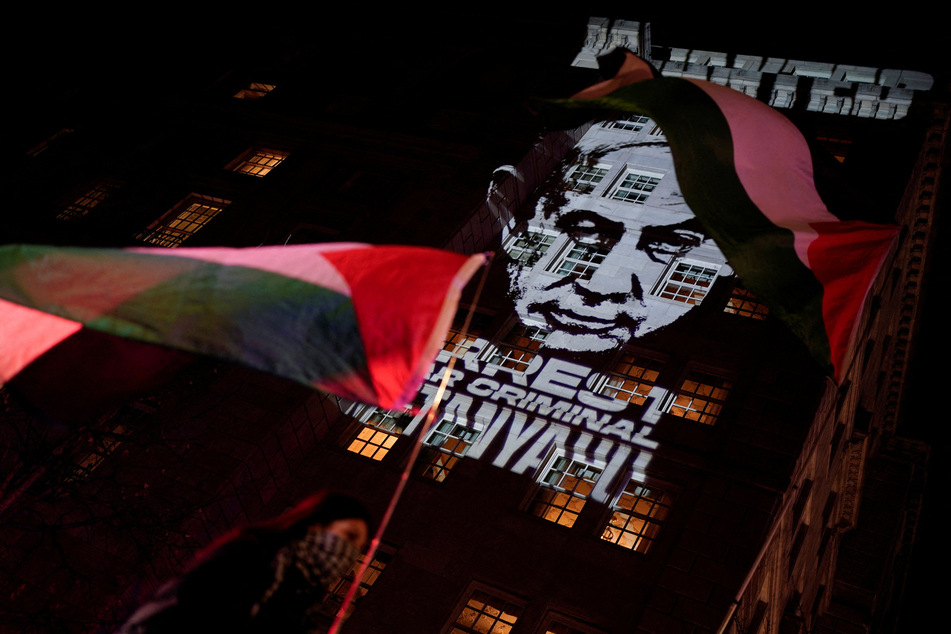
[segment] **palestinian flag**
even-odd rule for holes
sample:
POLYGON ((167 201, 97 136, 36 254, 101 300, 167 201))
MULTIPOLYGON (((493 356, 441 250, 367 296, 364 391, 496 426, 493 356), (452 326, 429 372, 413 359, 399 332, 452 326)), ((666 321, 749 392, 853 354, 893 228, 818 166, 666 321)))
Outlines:
MULTIPOLYGON (((151 345, 132 345, 146 369, 153 360, 164 361, 177 350, 232 361, 345 397, 391 409, 400 408, 413 398, 447 333, 462 287, 486 259, 482 255, 468 256, 427 248, 349 244, 260 247, 251 249, 197 248, 90 249, 16 245, 0 247, 0 384, 7 382, 34 362, 40 362, 60 348, 76 347, 77 338, 109 343, 117 337, 151 345), (157 350, 149 358, 141 355, 148 349, 157 350)), ((80 375, 88 369, 73 367, 68 371, 80 375)))
POLYGON ((603 119, 607 113, 637 113, 650 117, 663 129, 671 148, 679 184, 689 207, 697 215, 748 289, 758 297, 808 345, 817 359, 840 379, 853 330, 871 286, 898 235, 899 227, 840 220, 828 210, 816 190, 808 143, 791 121, 769 106, 729 88, 699 80, 660 77, 648 63, 627 51, 623 61, 615 77, 556 103, 603 119))

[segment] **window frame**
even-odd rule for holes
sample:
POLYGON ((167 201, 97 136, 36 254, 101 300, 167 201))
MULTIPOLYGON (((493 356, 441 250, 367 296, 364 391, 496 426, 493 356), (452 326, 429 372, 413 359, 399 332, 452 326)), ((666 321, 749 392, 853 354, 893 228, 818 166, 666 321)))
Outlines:
POLYGON ((259 146, 250 148, 241 154, 238 158, 228 165, 229 170, 239 174, 261 178, 267 175, 287 160, 291 153, 285 151, 259 146), (263 158, 267 162, 256 161, 259 157, 263 158))
POLYGON ((589 194, 593 192, 602 184, 604 180, 610 173, 612 165, 605 163, 592 163, 581 159, 570 167, 564 178, 564 182, 568 190, 578 193, 585 194, 589 194))
POLYGON ((709 294, 715 282, 721 267, 717 264, 697 259, 686 257, 677 257, 671 261, 664 273, 651 290, 650 295, 667 301, 690 305, 699 305, 709 294), (691 269, 702 269, 703 274, 709 274, 708 284, 705 286, 689 280, 704 279, 697 275, 691 275, 691 269), (686 270, 681 271, 681 266, 690 267, 686 270), (675 279, 680 275, 682 279, 675 279))
POLYGON ((455 467, 465 456, 481 435, 484 428, 463 418, 444 414, 441 418, 432 426, 423 442, 425 454, 420 457, 417 467, 417 471, 421 477, 439 483, 444 482, 455 467), (449 438, 455 439, 453 446, 449 451, 445 449, 449 438), (440 428, 445 422, 451 426, 446 433, 440 432, 440 428), (443 439, 438 445, 433 442, 436 435, 442 433, 443 439), (468 438, 455 435, 456 430, 462 430, 468 434, 468 438), (459 453, 456 449, 460 442, 468 442, 459 453))
POLYGON ((600 267, 611 252, 611 248, 603 246, 593 238, 584 237, 570 238, 545 270, 560 277, 572 277, 580 281, 589 280, 600 267))
POLYGON ((650 394, 668 361, 661 357, 643 353, 637 350, 622 349, 621 353, 610 368, 604 372, 600 383, 597 388, 597 393, 630 404, 643 406, 647 404, 650 394), (632 368, 639 368, 643 370, 638 374, 631 374, 632 368), (621 371, 619 366, 629 366, 629 370, 621 371), (619 398, 618 394, 627 394, 629 398, 619 398), (620 383, 612 384, 616 380, 620 383), (615 394, 608 394, 613 390, 615 394))
POLYGON ((515 262, 526 267, 532 267, 545 257, 558 238, 559 234, 545 229, 530 226, 510 236, 505 242, 503 249, 508 256, 515 262), (527 236, 531 237, 523 245, 517 244, 527 236), (514 250, 519 255, 513 255, 514 250))
POLYGON ((545 521, 567 528, 574 526, 604 471, 606 465, 595 463, 570 455, 562 448, 557 448, 539 470, 536 480, 537 485, 528 503, 528 511, 533 515, 545 521), (560 485, 568 478, 573 478, 575 482, 570 489, 560 485), (568 471, 575 465, 580 465, 584 467, 580 475, 575 472, 568 471), (584 477, 587 471, 596 471, 597 475, 592 479, 584 477), (578 495, 579 487, 583 482, 586 490, 578 495), (552 476, 558 476, 558 485, 552 481, 552 476), (554 519, 549 512, 556 509, 554 519), (567 522, 560 521, 567 517, 567 522))
POLYGON ((551 332, 539 326, 515 322, 506 330, 504 335, 490 345, 482 356, 482 360, 491 365, 520 373, 527 371, 533 361, 537 358, 540 351, 551 332), (520 330, 522 334, 515 334, 520 330), (511 340, 516 338, 517 342, 511 340), (544 336, 539 337, 543 332, 544 336), (533 344, 538 341, 538 345, 533 344))
POLYGON ((651 122, 651 118, 641 115, 634 114, 623 119, 619 119, 603 122, 603 127, 610 129, 614 129, 636 133, 641 131, 651 122))
POLYGON ((137 239, 152 245, 170 248, 177 248, 204 228, 231 205, 232 201, 203 194, 193 193, 183 199, 136 236, 137 239), (209 209, 213 209, 214 213, 205 213, 192 208, 197 205, 209 209), (181 223, 181 226, 173 226, 174 223, 181 223))
POLYGON ((381 463, 392 451, 397 442, 403 435, 404 430, 410 425, 412 418, 407 411, 401 412, 387 410, 377 407, 365 406, 353 418, 353 424, 348 427, 346 433, 341 437, 340 446, 349 453, 381 463), (370 453, 366 453, 367 447, 375 447, 370 453), (401 419, 403 422, 402 426, 394 424, 401 419), (378 414, 379 420, 371 421, 378 414), (353 449, 361 442, 359 449, 353 449), (387 423, 382 425, 377 423, 387 423))
MULTIPOLYGON (((392 562, 395 555, 395 549, 381 544, 377 549, 373 559, 359 582, 359 587, 344 617, 344 621, 348 620, 364 598, 373 588, 386 569, 392 562)), ((345 574, 340 577, 327 591, 325 596, 317 608, 319 612, 323 617, 332 621, 337 615, 361 565, 365 559, 366 553, 361 553, 345 574)))
POLYGON ((243 88, 239 89, 236 93, 232 95, 232 98, 254 100, 265 97, 273 91, 277 86, 272 84, 268 84, 263 82, 250 82, 243 88))
POLYGON ((636 204, 644 204, 659 185, 665 174, 633 167, 628 167, 619 174, 605 194, 608 199, 636 204), (629 177, 633 177, 632 181, 628 183, 629 177), (641 179, 647 179, 645 183, 641 179))
POLYGON ((711 426, 718 420, 723 408, 735 386, 735 379, 731 374, 695 366, 687 369, 680 381, 677 388, 670 391, 661 407, 663 413, 711 426), (728 382, 727 386, 707 384, 698 379, 699 374, 705 377, 714 377, 722 382, 728 382), (690 390, 686 389, 688 382, 697 384, 696 388, 690 390), (693 406, 697 401, 701 401, 705 404, 699 408, 693 406), (709 393, 698 391, 700 387, 709 388, 709 393), (723 390, 723 394, 713 394, 714 390, 719 391, 723 390), (680 409, 682 413, 675 412, 680 409))
POLYGON ((674 497, 670 487, 660 484, 649 484, 632 477, 613 499, 607 519, 603 522, 600 536, 601 540, 622 548, 643 554, 647 554, 662 531, 673 507, 674 497), (630 505, 623 504, 625 499, 630 500, 630 505), (632 526, 639 523, 639 527, 629 530, 632 526), (617 532, 609 535, 612 530, 617 532))
POLYGON ((482 583, 472 582, 466 590, 451 613, 450 619, 442 630, 443 634, 508 634, 517 625, 517 621, 521 618, 527 604, 523 599, 482 583), (497 628, 498 618, 489 630, 473 628, 479 619, 475 618, 470 625, 465 625, 459 622, 465 611, 474 601, 490 606, 501 614, 510 614, 514 616, 506 627, 497 628), (494 603, 489 603, 487 599, 491 599, 494 603))
POLYGON ((748 289, 737 283, 733 287, 722 312, 756 320, 765 320, 769 314, 769 308, 755 297, 748 289))
POLYGON ((111 182, 101 181, 96 183, 82 194, 76 197, 69 203, 61 207, 55 219, 66 221, 74 221, 86 217, 118 190, 121 185, 111 182))

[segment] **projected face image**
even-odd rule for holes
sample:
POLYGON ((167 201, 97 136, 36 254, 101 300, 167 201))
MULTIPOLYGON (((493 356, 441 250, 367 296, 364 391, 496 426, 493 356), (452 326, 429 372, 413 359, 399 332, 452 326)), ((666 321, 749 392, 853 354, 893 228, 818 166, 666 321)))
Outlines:
POLYGON ((578 351, 604 351, 671 323, 700 301, 716 275, 716 267, 687 262, 681 259, 707 240, 698 221, 687 214, 678 214, 683 220, 666 225, 645 223, 643 216, 599 213, 592 210, 565 206, 548 214, 536 213, 537 225, 549 230, 530 228, 510 242, 509 254, 518 261, 509 265, 510 288, 518 315, 522 322, 540 324, 554 334, 546 340, 546 347, 578 351), (556 234, 568 236, 567 246, 551 257, 556 234))

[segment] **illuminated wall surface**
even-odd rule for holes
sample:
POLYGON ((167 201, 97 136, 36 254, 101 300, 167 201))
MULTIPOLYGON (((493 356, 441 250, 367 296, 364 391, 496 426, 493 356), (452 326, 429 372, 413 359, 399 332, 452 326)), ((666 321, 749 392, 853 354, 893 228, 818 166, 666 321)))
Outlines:
MULTIPOLYGON (((503 238, 510 295, 518 318, 494 344, 478 338, 456 343, 453 353, 461 357, 445 407, 445 419, 467 421, 477 434, 468 453, 521 473, 551 470, 564 460, 585 465, 593 474, 586 496, 604 503, 614 496, 609 486, 631 469, 639 482, 655 442, 650 439, 650 426, 662 409, 702 422, 712 423, 729 386, 725 379, 704 389, 698 382, 695 398, 674 396, 668 387, 657 385, 658 361, 631 353, 620 358, 616 374, 605 374, 584 363, 566 360, 564 352, 609 354, 620 346, 675 321, 702 301, 717 276, 730 271, 722 255, 703 232, 680 196, 665 138, 649 119, 638 118, 591 127, 564 165, 541 189, 532 207, 503 238), (501 433, 508 439, 496 455, 484 455, 492 438, 501 433)), ((432 378, 438 381, 441 367, 438 363, 432 378)))
MULTIPOLYGON (((513 472, 536 477, 541 486, 530 512, 570 527, 588 499, 617 509, 602 538, 645 552, 658 522, 666 515, 668 501, 662 491, 650 489, 644 472, 657 445, 650 431, 663 412, 703 425, 713 425, 734 382, 731 377, 693 368, 672 384, 659 383, 662 359, 636 350, 638 338, 671 324, 702 303, 718 277, 732 275, 732 270, 684 203, 673 170, 670 151, 662 133, 648 118, 637 117, 593 126, 501 234, 501 251, 493 266, 503 268, 513 312, 499 332, 481 333, 478 315, 467 333, 454 328, 422 391, 430 403, 451 356, 457 357, 436 424, 425 439, 430 454, 423 476, 443 481, 460 458, 479 459, 513 472)), ((368 427, 350 450, 380 458, 397 433, 416 434, 423 416, 396 418, 371 410, 356 410, 368 427)), ((731 305, 753 318, 765 317, 765 308, 748 299, 733 299, 731 305)))

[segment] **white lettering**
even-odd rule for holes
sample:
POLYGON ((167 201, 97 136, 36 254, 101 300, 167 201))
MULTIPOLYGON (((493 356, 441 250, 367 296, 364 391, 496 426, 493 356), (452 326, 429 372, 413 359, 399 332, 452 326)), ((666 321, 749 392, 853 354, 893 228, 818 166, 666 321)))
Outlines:
POLYGON ((549 360, 541 369, 532 384, 533 388, 567 399, 573 399, 577 392, 576 388, 589 373, 589 369, 582 366, 559 359, 555 358, 549 360))

